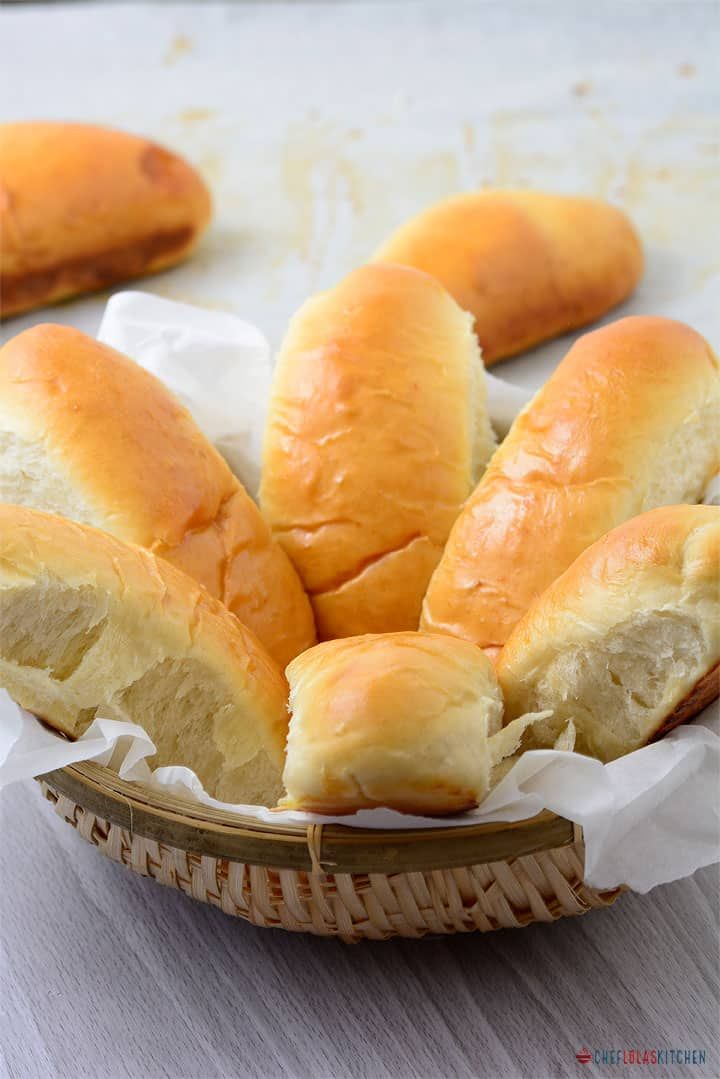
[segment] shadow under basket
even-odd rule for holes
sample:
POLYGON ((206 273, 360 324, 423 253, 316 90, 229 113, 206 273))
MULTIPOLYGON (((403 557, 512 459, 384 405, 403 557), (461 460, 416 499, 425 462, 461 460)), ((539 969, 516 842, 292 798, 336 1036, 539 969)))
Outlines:
POLYGON ((611 904, 621 889, 598 891, 583 881, 584 850, 580 828, 548 811, 523 822, 398 831, 359 830, 335 825, 272 825, 185 801, 122 780, 107 768, 86 761, 39 777, 43 792, 57 813, 103 853, 134 871, 256 925, 339 938, 348 942, 523 927, 534 922, 550 922, 611 904))

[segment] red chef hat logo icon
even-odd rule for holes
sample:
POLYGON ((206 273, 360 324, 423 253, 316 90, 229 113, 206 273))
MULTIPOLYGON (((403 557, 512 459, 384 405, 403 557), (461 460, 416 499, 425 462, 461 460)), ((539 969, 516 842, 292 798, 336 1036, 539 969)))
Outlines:
POLYGON ((579 1063, 586 1064, 592 1061, 592 1057, 590 1051, 584 1046, 580 1051, 575 1054, 576 1059, 579 1063))

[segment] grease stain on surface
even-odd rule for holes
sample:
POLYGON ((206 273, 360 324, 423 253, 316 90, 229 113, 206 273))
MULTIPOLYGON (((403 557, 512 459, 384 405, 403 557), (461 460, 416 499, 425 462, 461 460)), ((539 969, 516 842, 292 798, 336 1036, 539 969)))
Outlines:
POLYGON ((178 113, 178 118, 181 123, 188 125, 192 125, 210 120, 218 113, 216 109, 205 107, 188 107, 178 113))
POLYGON ((169 300, 211 310, 233 313, 237 313, 235 305, 231 301, 224 302, 218 300, 216 296, 211 298, 191 291, 187 291, 181 287, 164 287, 155 285, 152 289, 153 294, 169 300))
POLYGON ((440 151, 427 154, 420 158, 413 170, 413 179, 419 178, 431 188, 446 192, 449 196, 460 188, 460 171, 459 164, 456 154, 451 151, 440 151))
POLYGON ((548 122, 547 114, 541 110, 530 109, 526 110, 499 110, 490 116, 492 158, 493 158, 493 182, 495 186, 502 187, 533 185, 533 176, 536 166, 548 160, 547 155, 543 151, 522 149, 523 137, 523 128, 534 125, 541 127, 548 122))
POLYGON ((193 48, 193 40, 183 33, 178 33, 173 37, 163 58, 163 65, 170 66, 174 64, 184 56, 192 52, 193 48))
MULTIPOLYGON (((695 113, 671 115, 662 123, 646 131, 634 147, 627 160, 623 181, 622 192, 625 204, 640 224, 644 237, 661 246, 671 245, 677 234, 677 216, 682 213, 683 227, 689 242, 700 250, 710 239, 707 226, 709 208, 720 201, 720 170, 716 163, 686 154, 688 142, 694 136, 701 141, 712 142, 717 126, 714 118, 695 113)), ((714 249, 710 241, 709 249, 717 266, 714 249)))
POLYGON ((344 143, 358 141, 359 129, 339 131, 327 122, 320 121, 314 109, 305 121, 292 125, 288 131, 282 151, 281 170, 284 189, 292 208, 292 246, 302 259, 317 264, 322 256, 322 251, 344 207, 354 216, 361 213, 365 205, 361 172, 344 151, 344 143))
POLYGON ((580 98, 586 97, 593 91, 593 85, 591 81, 587 80, 581 80, 572 85, 571 91, 574 96, 580 98))
MULTIPOLYGON (((394 143, 386 147, 384 135, 378 141, 384 147, 377 167, 372 166, 365 140, 358 139, 356 127, 346 127, 337 121, 307 113, 304 118, 287 128, 281 152, 281 180, 287 204, 287 238, 284 255, 276 256, 276 265, 301 261, 311 268, 313 278, 323 284, 368 258, 386 233, 411 213, 406 209, 396 210, 387 190, 402 177, 403 190, 417 196, 417 209, 464 188, 462 141, 443 149, 420 148, 408 159, 405 153, 395 152, 394 143)), ((377 137, 378 121, 377 116, 364 135, 377 137)), ((398 131, 397 142, 402 146, 402 134, 398 131)))
POLYGON ((678 65, 677 70, 677 75, 682 78, 692 78, 697 74, 695 66, 689 62, 683 62, 678 65))

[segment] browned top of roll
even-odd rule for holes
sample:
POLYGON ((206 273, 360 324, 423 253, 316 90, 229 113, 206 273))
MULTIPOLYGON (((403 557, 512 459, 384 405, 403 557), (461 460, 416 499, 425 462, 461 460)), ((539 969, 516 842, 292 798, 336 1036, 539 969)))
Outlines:
POLYGON ((602 200, 561 196, 531 191, 491 190, 454 196, 425 210, 394 232, 375 256, 383 261, 408 264, 431 274, 441 281, 462 308, 472 313, 486 365, 519 352, 544 340, 591 322, 627 297, 637 285, 643 270, 643 255, 638 237, 626 214, 602 200))
POLYGON ((145 138, 115 130, 75 123, 21 122, 0 125, 0 204, 2 315, 7 315, 71 294, 158 269, 179 259, 191 249, 211 216, 210 194, 197 171, 175 154, 145 138))
POLYGON ((312 597, 320 638, 416 628, 423 594, 456 515, 492 449, 493 439, 486 412, 484 374, 470 320, 435 279, 406 267, 372 264, 354 271, 333 289, 307 301, 291 321, 276 367, 264 452, 261 505, 278 539, 292 559, 312 597))

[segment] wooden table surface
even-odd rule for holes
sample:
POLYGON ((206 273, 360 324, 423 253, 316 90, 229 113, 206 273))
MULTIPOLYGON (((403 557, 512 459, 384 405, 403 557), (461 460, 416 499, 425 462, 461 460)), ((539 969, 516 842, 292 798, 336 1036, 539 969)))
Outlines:
POLYGON ((375 1079, 605 1075, 712 1076, 718 1073, 717 1016, 718 873, 713 868, 644 896, 625 895, 612 908, 550 925, 443 939, 347 944, 252 927, 135 875, 99 855, 45 805, 34 783, 0 793, 0 1031, 6 1074, 14 1079, 121 1079, 208 1079, 292 1077, 375 1079), (583 1046, 593 1049, 704 1048, 707 1066, 630 1069, 577 1064, 575 1055, 583 1046))
MULTIPOLYGON (((2 12, 2 118, 57 117, 93 120, 144 131, 184 152, 199 164, 216 193, 216 220, 196 259, 144 286, 163 295, 236 311, 258 323, 276 345, 289 315, 302 300, 366 258, 390 228, 425 204, 454 191, 493 183, 595 193, 625 206, 641 228, 648 254, 647 277, 625 311, 661 312, 720 271, 716 224, 720 193, 718 100, 719 4, 642 2, 438 3, 56 5, 5 7, 2 12)), ((204 1079, 208 1077, 530 1077, 590 1075, 714 1076, 720 1073, 718 1037, 718 874, 712 869, 644 896, 626 895, 612 909, 550 926, 452 939, 356 946, 257 930, 109 864, 50 812, 33 783, 0 793, 0 1074, 17 1079, 204 1079), (705 1064, 639 1068, 576 1062, 582 1049, 693 1049, 706 1052, 705 1064)), ((11 321, 0 328, 2 340, 48 316, 95 332, 105 298, 98 296, 11 321)), ((562 341, 496 371, 537 385, 563 354, 562 341)))

